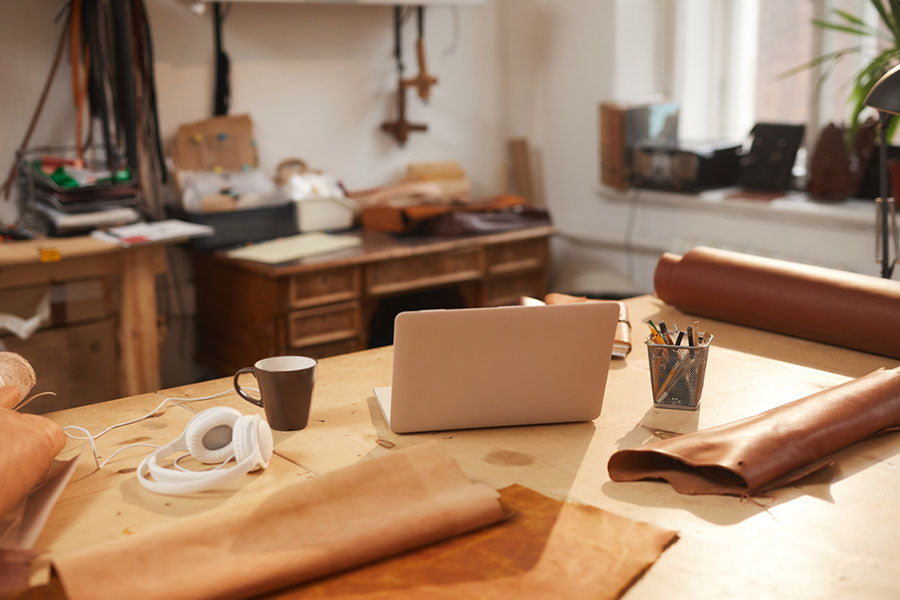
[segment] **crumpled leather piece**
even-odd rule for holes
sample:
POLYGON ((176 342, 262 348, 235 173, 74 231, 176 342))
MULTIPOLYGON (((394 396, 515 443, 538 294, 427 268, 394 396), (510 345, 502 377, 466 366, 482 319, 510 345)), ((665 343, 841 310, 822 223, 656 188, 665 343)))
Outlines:
POLYGON ((11 409, 16 403, 25 398, 36 382, 36 374, 31 364, 19 354, 11 352, 0 352, 0 405, 11 409), (15 401, 10 405, 12 398, 9 387, 15 390, 17 397, 15 401))
POLYGON ((650 443, 640 448, 621 450, 613 454, 607 465, 612 481, 666 480, 681 494, 719 494, 740 495, 762 491, 790 483, 830 463, 830 454, 850 444, 887 429, 900 426, 900 367, 889 370, 880 370, 753 416, 709 429, 650 443))
POLYGON ((44 417, 30 414, 21 414, 0 406, 0 517, 16 506, 46 474, 54 458, 65 446, 66 438, 62 428, 56 423, 44 417))
POLYGON ((660 299, 684 312, 723 320, 871 353, 900 358, 900 282, 831 269, 698 246, 683 256, 665 253, 657 264, 654 278, 655 292, 660 299))

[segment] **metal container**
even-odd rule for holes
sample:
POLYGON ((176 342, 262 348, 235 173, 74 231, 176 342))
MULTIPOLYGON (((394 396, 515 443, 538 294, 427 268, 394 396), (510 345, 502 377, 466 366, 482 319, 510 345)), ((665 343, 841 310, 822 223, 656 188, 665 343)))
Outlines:
POLYGON ((647 346, 654 406, 661 408, 670 408, 684 410, 697 410, 699 406, 703 385, 709 348, 714 335, 702 332, 702 343, 694 346, 679 346, 655 343, 650 337, 644 341, 647 346))

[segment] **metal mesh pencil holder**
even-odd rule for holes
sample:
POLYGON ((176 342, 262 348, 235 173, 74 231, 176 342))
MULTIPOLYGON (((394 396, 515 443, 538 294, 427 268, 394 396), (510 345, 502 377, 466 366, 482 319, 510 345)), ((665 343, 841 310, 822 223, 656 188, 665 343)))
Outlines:
POLYGON ((692 346, 680 346, 658 343, 649 338, 645 340, 648 352, 654 406, 661 408, 669 408, 685 410, 698 410, 703 386, 709 348, 714 335, 707 333, 702 336, 702 343, 692 346))

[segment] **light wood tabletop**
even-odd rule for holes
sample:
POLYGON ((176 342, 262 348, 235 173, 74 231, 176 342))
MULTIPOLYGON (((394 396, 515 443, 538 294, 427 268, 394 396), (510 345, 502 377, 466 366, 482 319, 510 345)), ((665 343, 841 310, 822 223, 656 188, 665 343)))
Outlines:
MULTIPOLYGON (((391 434, 372 395, 372 387, 391 384, 392 350, 386 347, 321 360, 309 427, 299 432, 275 432, 275 455, 267 471, 242 477, 232 488, 181 498, 151 494, 139 486, 133 471, 148 449, 139 447, 119 454, 104 469, 96 472, 84 442, 70 440, 61 458, 82 454, 77 470, 51 516, 36 546, 60 553, 139 532, 285 485, 350 465, 370 455, 436 438, 470 477, 498 488, 517 483, 557 498, 591 504, 628 517, 679 531, 680 538, 627 593, 625 598, 900 598, 900 511, 896 508, 900 487, 900 433, 889 433, 867 439, 835 454, 835 465, 795 484, 751 500, 721 496, 684 496, 663 482, 611 483, 605 466, 613 451, 642 445, 661 436, 692 432, 751 415, 883 367, 897 367, 895 360, 705 319, 698 329, 714 332, 700 409, 695 412, 657 409, 652 406, 647 354, 642 342, 647 318, 686 326, 696 319, 674 310, 651 296, 627 300, 633 327, 633 350, 627 359, 612 361, 602 413, 594 422, 401 435, 391 434)), ((50 417, 62 425, 77 424, 93 432, 152 410, 164 397, 199 397, 232 388, 229 378, 52 413, 50 417)), ((230 405, 248 414, 262 411, 231 393, 216 400, 170 405, 153 418, 112 431, 97 442, 101 457, 129 442, 163 443, 178 436, 193 413, 217 405, 230 405)), ((46 560, 38 568, 32 581, 37 585, 47 577, 46 560)))

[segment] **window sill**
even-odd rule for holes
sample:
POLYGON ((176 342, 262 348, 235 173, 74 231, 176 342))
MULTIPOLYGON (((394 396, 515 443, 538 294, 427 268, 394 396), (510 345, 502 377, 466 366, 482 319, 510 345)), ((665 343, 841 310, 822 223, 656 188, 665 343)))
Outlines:
POLYGON ((725 213, 738 217, 747 217, 762 220, 776 220, 782 223, 793 223, 809 226, 871 231, 874 227, 875 207, 873 200, 849 199, 837 202, 825 202, 812 199, 808 194, 801 192, 788 192, 774 199, 759 199, 740 195, 747 193, 737 188, 726 188, 710 190, 694 194, 689 194, 637 188, 621 190, 599 185, 597 194, 611 202, 686 209, 706 212, 725 213))

